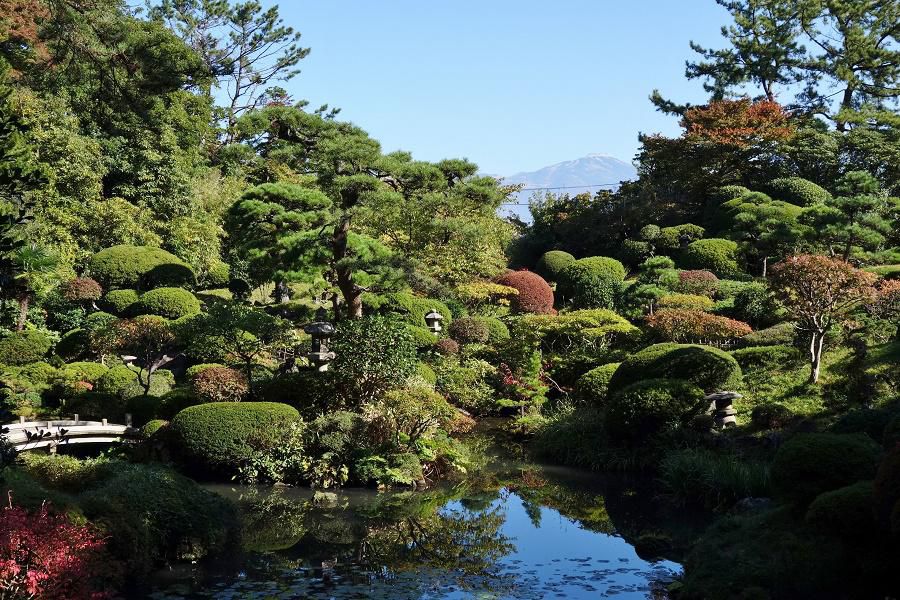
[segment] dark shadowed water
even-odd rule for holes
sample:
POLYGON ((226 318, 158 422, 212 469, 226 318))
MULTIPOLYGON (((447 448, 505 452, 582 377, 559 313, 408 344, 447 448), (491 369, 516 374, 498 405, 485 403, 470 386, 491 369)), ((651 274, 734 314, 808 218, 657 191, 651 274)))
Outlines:
POLYGON ((147 598, 183 598, 451 599, 458 598, 664 598, 667 585, 680 573, 680 565, 663 557, 673 553, 672 533, 654 524, 654 499, 634 483, 605 480, 596 474, 530 465, 506 466, 505 470, 482 474, 456 486, 420 492, 381 493, 354 489, 316 498, 309 490, 218 486, 211 488, 238 501, 244 510, 243 553, 178 568, 159 574, 147 598))

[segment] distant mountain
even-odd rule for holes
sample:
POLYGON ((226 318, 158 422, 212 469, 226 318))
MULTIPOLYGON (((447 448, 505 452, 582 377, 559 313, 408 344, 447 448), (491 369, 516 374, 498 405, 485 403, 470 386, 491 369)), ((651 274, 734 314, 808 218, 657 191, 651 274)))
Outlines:
MULTIPOLYGON (((530 172, 522 172, 502 178, 505 184, 523 184, 526 189, 541 188, 567 188, 546 190, 556 193, 567 193, 573 195, 585 192, 594 192, 601 189, 617 189, 619 182, 634 179, 638 176, 633 165, 606 154, 590 154, 584 157, 555 164, 530 172)), ((527 221, 531 220, 527 205, 520 206, 505 206, 500 209, 502 214, 512 213, 527 221)), ((523 204, 527 203, 533 191, 527 190, 517 193, 516 201, 523 204)))

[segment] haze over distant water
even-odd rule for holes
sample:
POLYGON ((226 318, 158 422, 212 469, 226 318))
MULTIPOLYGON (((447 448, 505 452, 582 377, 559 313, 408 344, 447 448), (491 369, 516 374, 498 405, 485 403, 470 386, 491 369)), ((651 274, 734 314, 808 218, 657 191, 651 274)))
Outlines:
POLYGON ((529 190, 535 188, 545 188, 550 192, 574 195, 585 192, 592 193, 601 189, 617 189, 620 182, 635 179, 637 175, 635 167, 631 164, 606 154, 592 153, 584 157, 555 164, 534 171, 517 173, 503 178, 503 182, 509 184, 523 184, 526 189, 516 195, 516 202, 523 204, 516 206, 502 206, 501 214, 515 214, 527 221, 531 220, 527 205, 528 200, 534 192, 529 190))

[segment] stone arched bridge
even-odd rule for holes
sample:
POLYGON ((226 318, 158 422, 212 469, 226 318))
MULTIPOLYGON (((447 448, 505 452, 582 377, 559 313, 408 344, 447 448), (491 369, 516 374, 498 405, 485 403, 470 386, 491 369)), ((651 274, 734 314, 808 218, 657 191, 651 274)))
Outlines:
POLYGON ((140 430, 131 426, 131 419, 127 417, 125 425, 108 423, 107 419, 96 421, 80 420, 76 414, 73 419, 26 421, 23 416, 19 421, 2 426, 2 433, 18 452, 48 447, 54 453, 58 447, 72 444, 115 443, 139 437, 140 430))

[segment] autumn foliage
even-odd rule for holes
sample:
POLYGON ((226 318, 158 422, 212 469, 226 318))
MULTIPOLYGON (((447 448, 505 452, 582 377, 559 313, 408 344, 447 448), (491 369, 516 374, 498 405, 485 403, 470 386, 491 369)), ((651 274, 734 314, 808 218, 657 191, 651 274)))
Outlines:
POLYGON ((525 313, 550 314, 554 313, 554 294, 548 283, 541 276, 529 271, 512 271, 498 277, 497 283, 517 289, 519 294, 512 299, 513 308, 516 312, 525 313))
POLYGON ((191 387, 195 395, 204 402, 236 402, 242 400, 249 391, 249 384, 244 374, 234 369, 226 367, 213 366, 202 371, 193 378, 191 387))
POLYGON ((687 270, 678 272, 678 282, 676 285, 676 290, 681 293, 698 295, 711 296, 717 291, 718 285, 718 277, 710 271, 704 270, 687 270))
POLYGON ((752 330, 748 323, 696 310, 680 308, 662 309, 647 318, 647 325, 662 338, 667 341, 683 343, 699 342, 712 344, 728 342, 749 334, 752 330))
POLYGON ((704 106, 693 107, 687 110, 682 121, 686 138, 692 141, 709 143, 744 148, 764 142, 784 141, 792 137, 795 131, 789 120, 790 116, 778 103, 771 101, 763 101, 753 102, 747 98, 735 100, 718 100, 704 106))
POLYGON ((10 507, 0 510, 0 598, 31 598, 72 600, 109 598, 112 594, 102 590, 102 583, 108 583, 119 574, 116 563, 111 563, 105 552, 105 541, 91 525, 75 525, 64 515, 51 512, 45 505, 39 511, 30 513, 20 507, 10 507))

